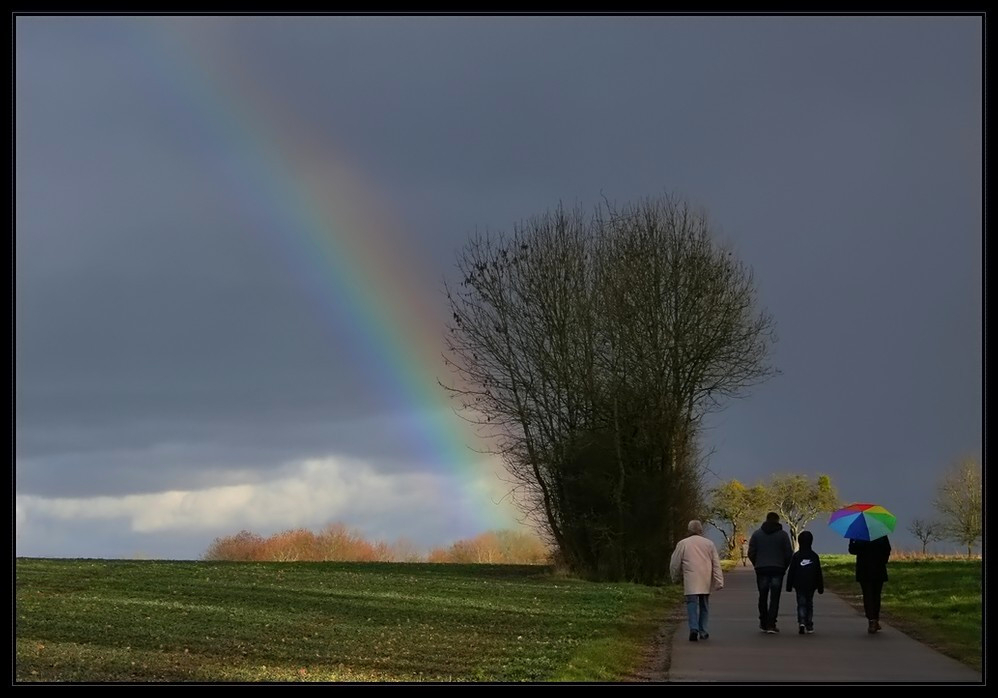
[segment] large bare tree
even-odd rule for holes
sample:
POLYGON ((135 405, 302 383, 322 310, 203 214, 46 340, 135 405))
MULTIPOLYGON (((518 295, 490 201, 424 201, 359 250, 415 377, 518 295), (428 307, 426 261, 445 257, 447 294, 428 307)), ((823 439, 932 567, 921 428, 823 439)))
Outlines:
POLYGON ((447 334, 447 362, 455 371, 449 387, 469 418, 484 426, 517 484, 518 503, 549 535, 569 567, 594 578, 656 582, 666 577, 670 548, 685 532, 685 521, 703 511, 698 433, 703 416, 774 372, 766 358, 773 331, 772 317, 758 307, 751 271, 712 239, 706 216, 678 198, 662 197, 617 209, 601 205, 590 215, 561 208, 514 227, 511 234, 480 234, 471 239, 458 258, 459 280, 446 288, 453 318, 447 334))

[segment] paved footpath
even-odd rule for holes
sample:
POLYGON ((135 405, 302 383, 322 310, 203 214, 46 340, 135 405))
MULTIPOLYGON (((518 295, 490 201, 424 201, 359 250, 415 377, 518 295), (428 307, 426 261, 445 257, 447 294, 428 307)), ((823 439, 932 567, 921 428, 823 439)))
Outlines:
POLYGON ((781 593, 778 623, 781 633, 769 635, 759 631, 757 590, 753 568, 739 566, 725 574, 725 588, 710 595, 709 640, 690 643, 688 625, 684 616, 673 639, 669 680, 679 682, 713 681, 730 682, 946 682, 982 682, 981 673, 939 653, 909 637, 882 621, 883 631, 869 635, 865 618, 838 596, 828 591, 814 599, 814 634, 798 635, 795 593, 781 593))

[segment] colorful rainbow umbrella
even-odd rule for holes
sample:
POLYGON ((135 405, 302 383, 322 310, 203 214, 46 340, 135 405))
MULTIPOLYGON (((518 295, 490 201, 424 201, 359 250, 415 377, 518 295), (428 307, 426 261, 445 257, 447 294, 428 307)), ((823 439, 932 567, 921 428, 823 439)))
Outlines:
POLYGON ((836 511, 831 516, 828 523, 829 527, 846 538, 869 541, 883 537, 894 531, 896 524, 896 517, 882 506, 865 503, 854 503, 836 511))

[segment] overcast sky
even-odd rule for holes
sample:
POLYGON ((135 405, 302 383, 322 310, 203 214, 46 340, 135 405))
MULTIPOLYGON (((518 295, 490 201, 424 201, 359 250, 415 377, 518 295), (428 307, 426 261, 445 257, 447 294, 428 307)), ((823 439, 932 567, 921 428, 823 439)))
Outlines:
MULTIPOLYGON (((19 556, 198 558, 213 538, 247 528, 261 534, 341 520, 371 536, 435 545, 516 523, 496 459, 473 451, 474 434, 450 409, 435 380, 446 376, 438 354, 447 309, 440 282, 453 276, 456 253, 476 228, 499 230, 554 206, 675 193, 708 210, 716 231, 754 270, 762 302, 778 323, 774 359, 782 373, 709 420, 712 478, 755 481, 776 472, 829 473, 845 499, 882 503, 899 517, 898 543, 915 544, 902 529, 912 517, 930 515, 935 481, 948 462, 982 450, 982 20, 978 17, 280 17, 123 18, 16 17, 16 548, 19 556)), ((815 549, 838 552, 844 545, 817 523, 815 549)))

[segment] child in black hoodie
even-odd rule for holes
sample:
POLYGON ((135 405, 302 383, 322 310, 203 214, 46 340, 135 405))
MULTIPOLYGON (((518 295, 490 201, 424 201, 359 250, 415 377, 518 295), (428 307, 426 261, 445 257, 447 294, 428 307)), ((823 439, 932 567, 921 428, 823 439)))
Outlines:
POLYGON ((802 531, 798 537, 799 549, 793 556, 788 570, 786 587, 788 592, 796 589, 797 595, 797 612, 799 628, 799 634, 813 633, 813 598, 815 590, 822 595, 824 590, 823 578, 819 556, 812 550, 813 536, 809 531, 802 531))

